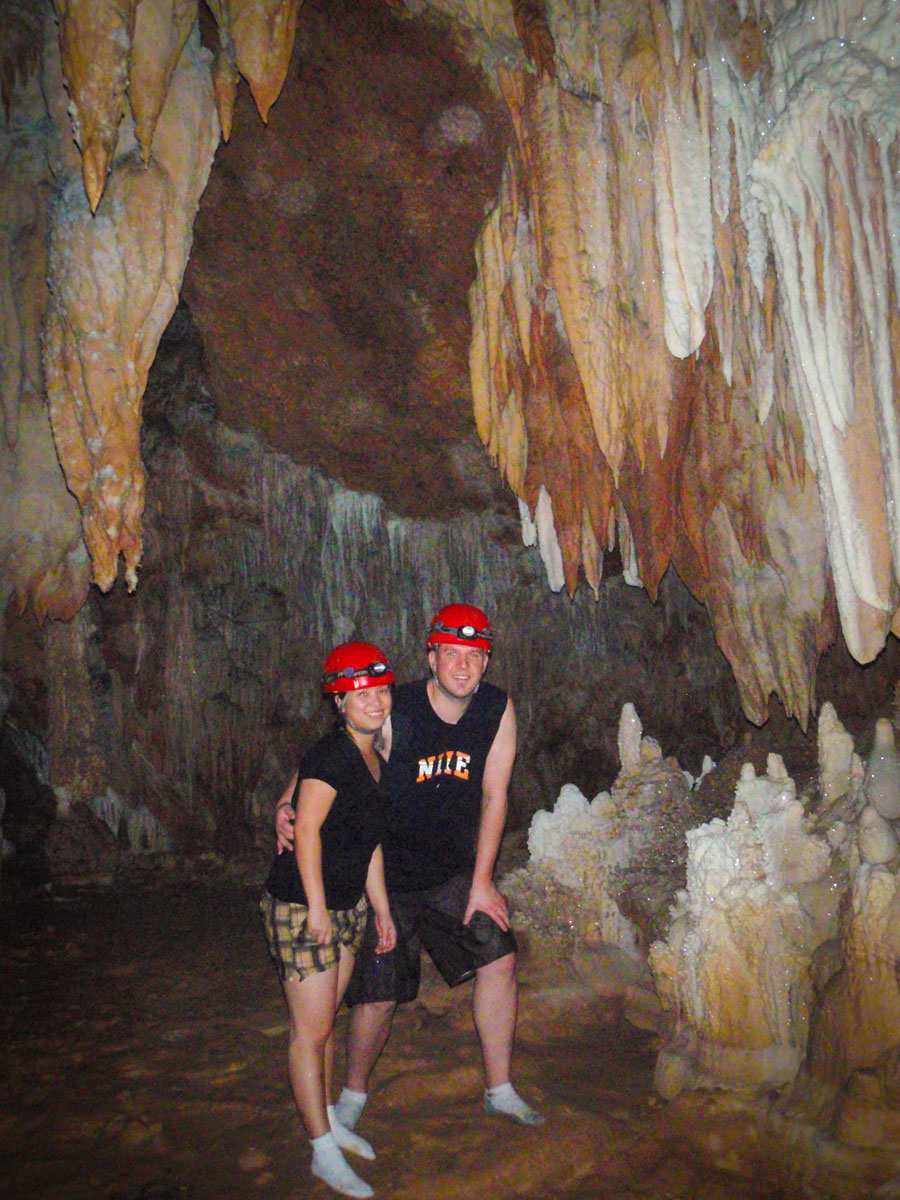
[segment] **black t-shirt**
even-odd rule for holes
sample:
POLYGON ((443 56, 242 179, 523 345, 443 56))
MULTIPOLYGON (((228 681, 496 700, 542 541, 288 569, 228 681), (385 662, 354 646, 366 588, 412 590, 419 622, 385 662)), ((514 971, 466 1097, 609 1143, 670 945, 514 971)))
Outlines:
MULTIPOLYGON (((372 853, 381 840, 383 803, 381 786, 375 782, 358 748, 343 727, 338 727, 322 737, 306 754, 300 762, 298 783, 308 778, 321 780, 336 790, 336 796, 321 827, 322 874, 327 908, 335 910, 346 910, 354 907, 362 896, 372 853)), ((284 851, 277 855, 264 886, 277 899, 306 905, 307 899, 294 852, 284 851)), ((382 763, 382 786, 385 778, 385 765, 382 763)), ((292 801, 296 807, 297 794, 296 790, 292 801)))
POLYGON ((419 890, 437 885, 474 866, 485 763, 507 704, 507 693, 483 681, 457 724, 446 724, 434 711, 427 696, 427 679, 400 686, 395 693, 391 717, 392 735, 390 757, 385 774, 386 794, 383 845, 388 890, 419 890))

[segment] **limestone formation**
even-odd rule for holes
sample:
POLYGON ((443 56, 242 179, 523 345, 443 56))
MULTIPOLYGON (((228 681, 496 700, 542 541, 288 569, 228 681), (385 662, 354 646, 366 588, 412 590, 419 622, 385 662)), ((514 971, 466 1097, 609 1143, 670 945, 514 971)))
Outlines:
POLYGON ((651 946, 650 961, 662 1005, 670 1020, 669 1037, 658 1059, 656 1084, 661 1093, 671 1095, 688 1085, 779 1086, 792 1081, 805 1055, 812 998, 809 970, 814 950, 837 930, 837 900, 831 876, 832 854, 827 841, 808 832, 794 786, 777 755, 770 755, 767 774, 758 778, 752 766, 746 763, 736 790, 734 808, 727 821, 716 819, 689 832, 686 889, 678 896, 667 938, 651 946))
POLYGON ((680 877, 686 831, 700 817, 688 778, 673 759, 664 759, 654 738, 642 736, 641 723, 631 703, 622 708, 619 727, 620 771, 610 791, 602 791, 589 802, 575 785, 564 785, 552 810, 535 813, 528 832, 529 865, 506 878, 504 885, 517 899, 524 920, 551 935, 567 928, 579 945, 616 947, 617 952, 637 961, 646 970, 646 951, 651 940, 664 928, 680 877))
POLYGON ((739 1089, 788 1085, 786 1111, 820 1120, 830 1110, 838 1138, 856 1147, 896 1147, 898 1055, 900 1051, 900 994, 897 975, 900 848, 891 822, 866 803, 853 745, 830 706, 823 706, 820 722, 820 779, 808 813, 804 812, 778 756, 770 756, 767 775, 760 778, 745 764, 728 822, 713 821, 688 833, 687 889, 680 895, 666 939, 652 946, 649 958, 669 1030, 656 1067, 656 1087, 663 1095, 673 1096, 686 1087, 724 1085, 739 1089))
POLYGON ((127 582, 134 589, 141 555, 141 518, 144 500, 144 476, 139 450, 141 400, 159 340, 174 311, 190 247, 193 221, 220 134, 211 89, 209 57, 195 38, 184 47, 155 127, 153 157, 145 166, 138 154, 126 152, 125 134, 95 213, 85 203, 80 181, 70 180, 61 188, 51 217, 50 260, 51 295, 44 338, 44 369, 55 443, 70 489, 79 502, 86 544, 91 556, 95 580, 104 591, 114 583, 120 553, 124 557, 127 582))
MULTIPOLYGON (((813 711, 816 663, 839 627, 858 662, 874 659, 897 622, 900 489, 897 413, 898 161, 897 67, 900 27, 890 0, 778 1, 766 9, 734 3, 498 3, 494 0, 397 1, 389 20, 445 21, 501 98, 510 121, 510 145, 497 196, 474 250, 476 278, 470 292, 472 397, 479 436, 523 506, 523 532, 537 539, 552 588, 601 587, 606 553, 618 549, 626 581, 655 595, 671 566, 707 609, 751 720, 764 723, 773 691, 804 727, 813 711)), ((219 134, 230 132, 238 78, 244 76, 264 122, 286 75, 300 10, 299 0, 210 0, 216 50, 199 47, 200 12, 191 0, 58 0, 54 8, 7 0, 0 8, 5 125, 0 131, 0 288, 5 333, 0 374, 5 437, 0 454, 2 594, 44 615, 70 616, 84 601, 89 578, 107 589, 121 568, 133 588, 141 558, 144 481, 138 446, 143 386, 162 330, 174 308, 191 243, 193 218, 219 134)))
MULTIPOLYGON (((573 784, 563 786, 552 812, 541 811, 533 817, 528 836, 530 863, 528 870, 549 876, 571 896, 571 906, 579 915, 575 924, 582 936, 633 952, 639 945, 639 933, 618 906, 616 895, 620 872, 630 864, 632 853, 627 824, 617 812, 609 793, 601 792, 590 803, 573 784)), ((519 880, 513 887, 528 887, 528 880, 519 880)), ((569 921, 575 917, 571 911, 569 921)))
POLYGON ((900 762, 895 745, 893 726, 887 718, 881 718, 876 722, 873 748, 866 763, 865 791, 868 799, 882 817, 892 820, 900 819, 900 762))
MULTIPOLYGON (((577 586, 579 565, 595 590, 602 570, 597 560, 612 521, 624 560, 637 559, 632 578, 651 591, 670 562, 707 607, 751 719, 762 722, 773 690, 804 726, 812 710, 814 665, 833 633, 834 598, 847 644, 861 663, 875 657, 896 620, 900 555, 895 513, 900 475, 896 413, 897 361, 889 347, 897 321, 897 66, 900 26, 888 0, 832 5, 809 2, 766 10, 708 4, 605 6, 601 14, 572 4, 549 5, 538 70, 528 50, 521 66, 508 59, 496 73, 517 133, 502 185, 478 248, 478 277, 471 293, 473 394, 479 431, 493 459, 532 513, 543 487, 551 498, 567 588, 577 586)), ((496 29, 495 6, 456 4, 453 11, 482 31, 496 29)))
POLYGON ((5 436, 0 453, 0 560, 3 566, 0 608, 14 591, 20 606, 31 603, 38 616, 70 617, 84 602, 89 581, 110 588, 122 554, 129 587, 135 587, 140 559, 144 477, 138 446, 143 389, 162 333, 175 309, 192 240, 193 222, 219 137, 216 105, 229 122, 239 70, 247 74, 264 120, 280 89, 292 50, 299 0, 255 0, 251 3, 217 6, 224 44, 237 49, 230 94, 218 78, 214 97, 210 54, 199 46, 197 0, 63 0, 37 7, 10 1, 0 11, 2 85, 6 122, 0 129, 0 304, 5 315, 0 361, 0 388, 5 436))
POLYGON ((897 975, 897 963, 900 958, 900 878, 895 867, 864 863, 856 872, 840 922, 840 968, 827 983, 815 1013, 810 1035, 809 1069, 812 1076, 839 1088, 855 1071, 876 1066, 884 1054, 900 1047, 900 986, 897 975))
POLYGON ((858 835, 858 851, 861 862, 876 865, 889 863, 900 855, 900 845, 890 823, 873 806, 869 805, 860 813, 858 835))

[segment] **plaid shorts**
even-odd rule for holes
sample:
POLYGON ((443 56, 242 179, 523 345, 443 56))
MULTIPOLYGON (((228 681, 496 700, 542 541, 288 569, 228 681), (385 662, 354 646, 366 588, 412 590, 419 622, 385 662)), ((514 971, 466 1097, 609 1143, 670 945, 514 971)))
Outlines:
POLYGON ((368 905, 365 892, 352 910, 329 910, 332 926, 332 939, 322 946, 307 933, 308 908, 297 903, 278 900, 266 891, 259 902, 269 952, 276 964, 281 979, 287 981, 299 981, 337 966, 342 945, 356 956, 362 942, 368 905))

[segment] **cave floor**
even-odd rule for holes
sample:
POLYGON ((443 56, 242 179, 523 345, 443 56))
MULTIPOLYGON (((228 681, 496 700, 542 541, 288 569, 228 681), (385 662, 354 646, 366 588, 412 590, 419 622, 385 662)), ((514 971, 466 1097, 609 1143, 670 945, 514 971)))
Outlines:
MULTIPOLYGON (((5 1200, 205 1200, 311 1198, 334 1195, 308 1173, 308 1149, 290 1095, 286 1072, 286 1018, 278 982, 267 958, 257 911, 258 888, 238 882, 192 880, 148 886, 63 886, 0 903, 0 1172, 5 1200)), ((376 1163, 354 1163, 379 1196, 420 1200, 462 1196, 474 1200, 594 1200, 787 1200, 824 1193, 800 1185, 764 1138, 720 1103, 664 1104, 653 1094, 654 1037, 629 1025, 618 1012, 555 971, 554 979, 524 954, 516 1074, 521 1089, 548 1117, 543 1129, 523 1129, 481 1112, 479 1059, 466 986, 452 993, 426 968, 421 999, 399 1011, 359 1131, 376 1146, 376 1163)), ((866 1196, 862 1183, 836 1195, 866 1196)), ((338 1056, 346 1018, 338 1020, 338 1056)))

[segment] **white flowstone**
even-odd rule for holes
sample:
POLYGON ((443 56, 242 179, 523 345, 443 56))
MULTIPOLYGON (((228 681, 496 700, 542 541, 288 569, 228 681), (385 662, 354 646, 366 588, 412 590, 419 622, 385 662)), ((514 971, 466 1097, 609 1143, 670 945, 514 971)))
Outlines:
POLYGON ((782 1086, 793 1078, 804 1055, 812 996, 808 971, 814 950, 836 931, 838 899, 829 883, 832 855, 828 840, 808 833, 802 804, 779 756, 769 755, 767 774, 758 778, 752 764, 744 764, 736 790, 734 808, 727 821, 715 819, 688 832, 687 887, 675 904, 667 938, 650 946, 650 962, 661 1003, 674 1022, 669 1039, 661 1054, 656 1085, 668 1095, 686 1085, 782 1086))
POLYGON ((540 811, 533 817, 528 836, 530 865, 540 869, 564 887, 578 893, 580 903, 594 912, 599 933, 603 941, 631 950, 636 946, 638 938, 632 924, 620 911, 613 892, 607 886, 616 870, 627 866, 631 859, 630 839, 623 833, 609 792, 601 792, 590 803, 574 784, 566 784, 562 789, 552 812, 540 811))
POLYGON ((890 720, 882 718, 876 722, 874 744, 868 759, 865 781, 865 790, 868 801, 884 817, 890 820, 900 819, 900 759, 896 750, 893 726, 890 720))
POLYGON ((825 701, 820 710, 817 728, 817 743, 819 778, 819 789, 825 804, 829 804, 850 789, 855 755, 852 737, 843 727, 832 704, 825 701))
POLYGON ((858 845, 861 862, 878 865, 888 863, 900 853, 900 845, 889 822, 870 804, 863 810, 859 822, 858 845))
POLYGON ((633 704, 629 702, 622 706, 618 734, 618 750, 621 770, 623 774, 631 775, 639 772, 641 764, 641 757, 642 725, 633 704))

